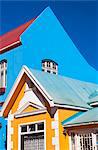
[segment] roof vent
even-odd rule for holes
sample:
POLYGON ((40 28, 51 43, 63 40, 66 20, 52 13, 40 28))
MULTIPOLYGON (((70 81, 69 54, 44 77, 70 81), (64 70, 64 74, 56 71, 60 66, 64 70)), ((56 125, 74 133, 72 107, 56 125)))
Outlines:
POLYGON ((58 64, 54 61, 49 59, 46 59, 42 60, 42 71, 54 74, 58 74, 58 64))

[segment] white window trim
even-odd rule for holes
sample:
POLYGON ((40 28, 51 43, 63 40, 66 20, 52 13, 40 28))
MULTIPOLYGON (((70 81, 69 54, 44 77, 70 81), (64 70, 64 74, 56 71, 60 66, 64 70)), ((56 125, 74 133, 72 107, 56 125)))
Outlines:
POLYGON ((21 134, 22 136, 21 131, 21 126, 26 125, 34 124, 43 122, 44 124, 44 130, 41 131, 44 132, 44 147, 45 149, 43 150, 46 150, 46 120, 38 120, 40 121, 31 122, 20 124, 18 126, 18 150, 21 150, 21 134))

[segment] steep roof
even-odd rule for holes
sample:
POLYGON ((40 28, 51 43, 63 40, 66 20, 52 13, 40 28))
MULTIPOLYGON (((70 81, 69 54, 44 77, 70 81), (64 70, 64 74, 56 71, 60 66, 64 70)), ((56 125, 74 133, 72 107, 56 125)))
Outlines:
POLYGON ((68 127, 76 126, 83 125, 91 124, 94 123, 92 124, 97 123, 98 125, 98 107, 94 108, 93 108, 89 110, 86 112, 84 112, 80 113, 80 112, 75 115, 67 120, 64 120, 62 123, 63 126, 68 127))
POLYGON ((1 36, 0 37, 0 54, 1 54, 7 51, 12 49, 13 48, 19 46, 17 45, 21 45, 20 35, 23 33, 34 20, 33 18, 32 20, 31 20, 28 22, 24 24, 13 30, 12 30, 9 32, 1 36))

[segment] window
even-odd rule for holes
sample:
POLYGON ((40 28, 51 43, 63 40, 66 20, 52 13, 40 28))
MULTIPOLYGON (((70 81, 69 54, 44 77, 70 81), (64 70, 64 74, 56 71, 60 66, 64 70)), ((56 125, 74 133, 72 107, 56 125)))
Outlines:
POLYGON ((26 125, 24 126, 21 127, 21 132, 27 132, 27 126, 26 125))
POLYGON ((98 132, 96 135, 96 149, 98 150, 98 132))
POLYGON ((21 126, 21 149, 24 150, 45 150, 44 143, 44 138, 45 140, 44 133, 44 122, 39 122, 39 123, 24 125, 21 126))
POLYGON ((29 131, 35 131, 35 124, 31 124, 30 126, 29 124, 29 131))
POLYGON ((80 139, 79 142, 80 140, 80 149, 83 150, 81 149, 86 150, 93 150, 92 136, 92 134, 90 133, 86 134, 82 134, 78 135, 80 139))
POLYGON ((0 60, 0 95, 4 94, 6 86, 6 81, 7 67, 7 61, 6 60, 2 60, 1 62, 0 60))
POLYGON ((56 74, 56 72, 53 72, 53 74, 56 74))
POLYGON ((53 63, 53 68, 56 69, 56 65, 57 64, 53 63))
POLYGON ((42 122, 43 123, 38 123, 37 126, 37 130, 44 130, 44 123, 42 122))
POLYGON ((42 69, 43 72, 46 70, 42 69))
POLYGON ((93 133, 88 133, 90 132, 87 133, 83 132, 85 133, 80 133, 82 134, 78 133, 77 134, 71 133, 71 149, 74 150, 78 149, 79 150, 98 150, 98 135, 93 133))
POLYGON ((52 71, 48 70, 46 71, 49 73, 52 71))

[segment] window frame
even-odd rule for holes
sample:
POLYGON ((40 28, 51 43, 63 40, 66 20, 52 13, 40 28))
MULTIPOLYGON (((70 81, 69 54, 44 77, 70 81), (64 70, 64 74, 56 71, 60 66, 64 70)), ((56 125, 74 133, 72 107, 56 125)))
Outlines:
POLYGON ((18 146, 18 150, 21 150, 21 135, 31 134, 36 133, 44 133, 44 150, 46 150, 46 120, 40 120, 35 122, 31 122, 20 124, 18 126, 18 144, 19 142, 18 146), (25 132, 21 134, 21 126, 25 125, 29 125, 27 126, 34 124, 38 124, 39 123, 44 123, 44 130, 40 130, 29 132, 25 132))

